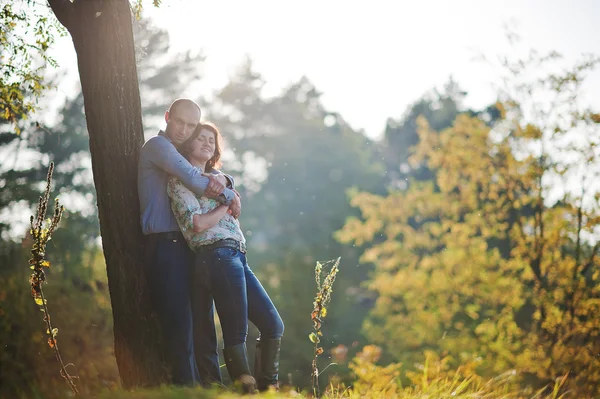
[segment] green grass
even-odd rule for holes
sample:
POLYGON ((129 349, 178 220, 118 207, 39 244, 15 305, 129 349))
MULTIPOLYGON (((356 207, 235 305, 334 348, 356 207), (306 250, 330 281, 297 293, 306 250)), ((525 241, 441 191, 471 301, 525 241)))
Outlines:
MULTIPOLYGON (((556 382, 555 386, 540 391, 525 390, 517 388, 511 383, 512 375, 509 373, 485 382, 475 378, 455 379, 441 378, 423 382, 417 386, 401 388, 393 381, 383 388, 372 390, 363 386, 359 390, 355 390, 351 387, 336 387, 330 386, 325 389, 322 398, 327 399, 387 398, 394 399, 518 399, 522 398, 539 399, 562 399, 570 397, 568 392, 560 392, 566 378, 556 382)), ((255 395, 242 395, 232 390, 218 389, 186 388, 167 386, 158 388, 129 391, 119 390, 107 391, 92 397, 99 399, 219 399, 255 397, 268 398, 311 398, 309 391, 300 393, 283 388, 280 392, 268 392, 255 395)))

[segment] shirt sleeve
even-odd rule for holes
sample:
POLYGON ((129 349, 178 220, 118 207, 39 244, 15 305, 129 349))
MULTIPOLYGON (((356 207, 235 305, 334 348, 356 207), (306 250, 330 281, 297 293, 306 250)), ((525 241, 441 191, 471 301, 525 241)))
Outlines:
MULTIPOLYGON (((161 136, 156 136, 146 142, 145 147, 149 154, 150 161, 167 173, 176 177, 187 187, 195 193, 199 195, 203 195, 209 181, 207 177, 203 176, 199 170, 191 165, 176 149, 167 139, 161 136)), ((236 194, 231 189, 225 188, 223 192, 217 200, 221 203, 229 205, 236 194)))
POLYGON ((215 174, 221 174, 226 177, 227 183, 227 188, 234 189, 235 187, 235 182, 234 178, 230 175, 223 172, 215 169, 212 173, 215 174))
POLYGON ((171 208, 181 230, 186 230, 193 229, 193 217, 194 215, 203 213, 199 203, 193 192, 188 189, 179 179, 174 176, 170 176, 167 185, 167 193, 170 198, 171 208))

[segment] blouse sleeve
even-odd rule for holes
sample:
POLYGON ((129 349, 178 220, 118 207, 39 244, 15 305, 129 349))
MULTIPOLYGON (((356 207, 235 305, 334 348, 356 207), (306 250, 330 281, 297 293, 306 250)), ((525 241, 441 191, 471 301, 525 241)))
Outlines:
POLYGON ((170 175, 167 186, 167 192, 170 198, 172 211, 181 229, 184 230, 193 229, 193 217, 194 215, 203 213, 198 200, 192 191, 187 188, 179 179, 170 175))

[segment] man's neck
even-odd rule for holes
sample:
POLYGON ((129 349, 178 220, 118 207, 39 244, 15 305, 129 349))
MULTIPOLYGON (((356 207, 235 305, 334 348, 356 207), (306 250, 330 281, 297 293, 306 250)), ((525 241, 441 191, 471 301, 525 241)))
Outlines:
POLYGON ((158 134, 158 135, 162 135, 164 137, 170 142, 174 145, 176 145, 175 144, 170 137, 165 131, 161 129, 158 134))

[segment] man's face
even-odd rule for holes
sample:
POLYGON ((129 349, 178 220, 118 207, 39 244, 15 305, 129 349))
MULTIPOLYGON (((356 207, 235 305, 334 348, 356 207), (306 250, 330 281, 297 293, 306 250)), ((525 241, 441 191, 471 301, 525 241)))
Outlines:
POLYGON ((180 145, 190 137, 198 124, 200 119, 200 112, 198 108, 191 104, 179 104, 171 113, 167 112, 165 116, 167 124, 165 132, 167 135, 175 145, 180 145))

